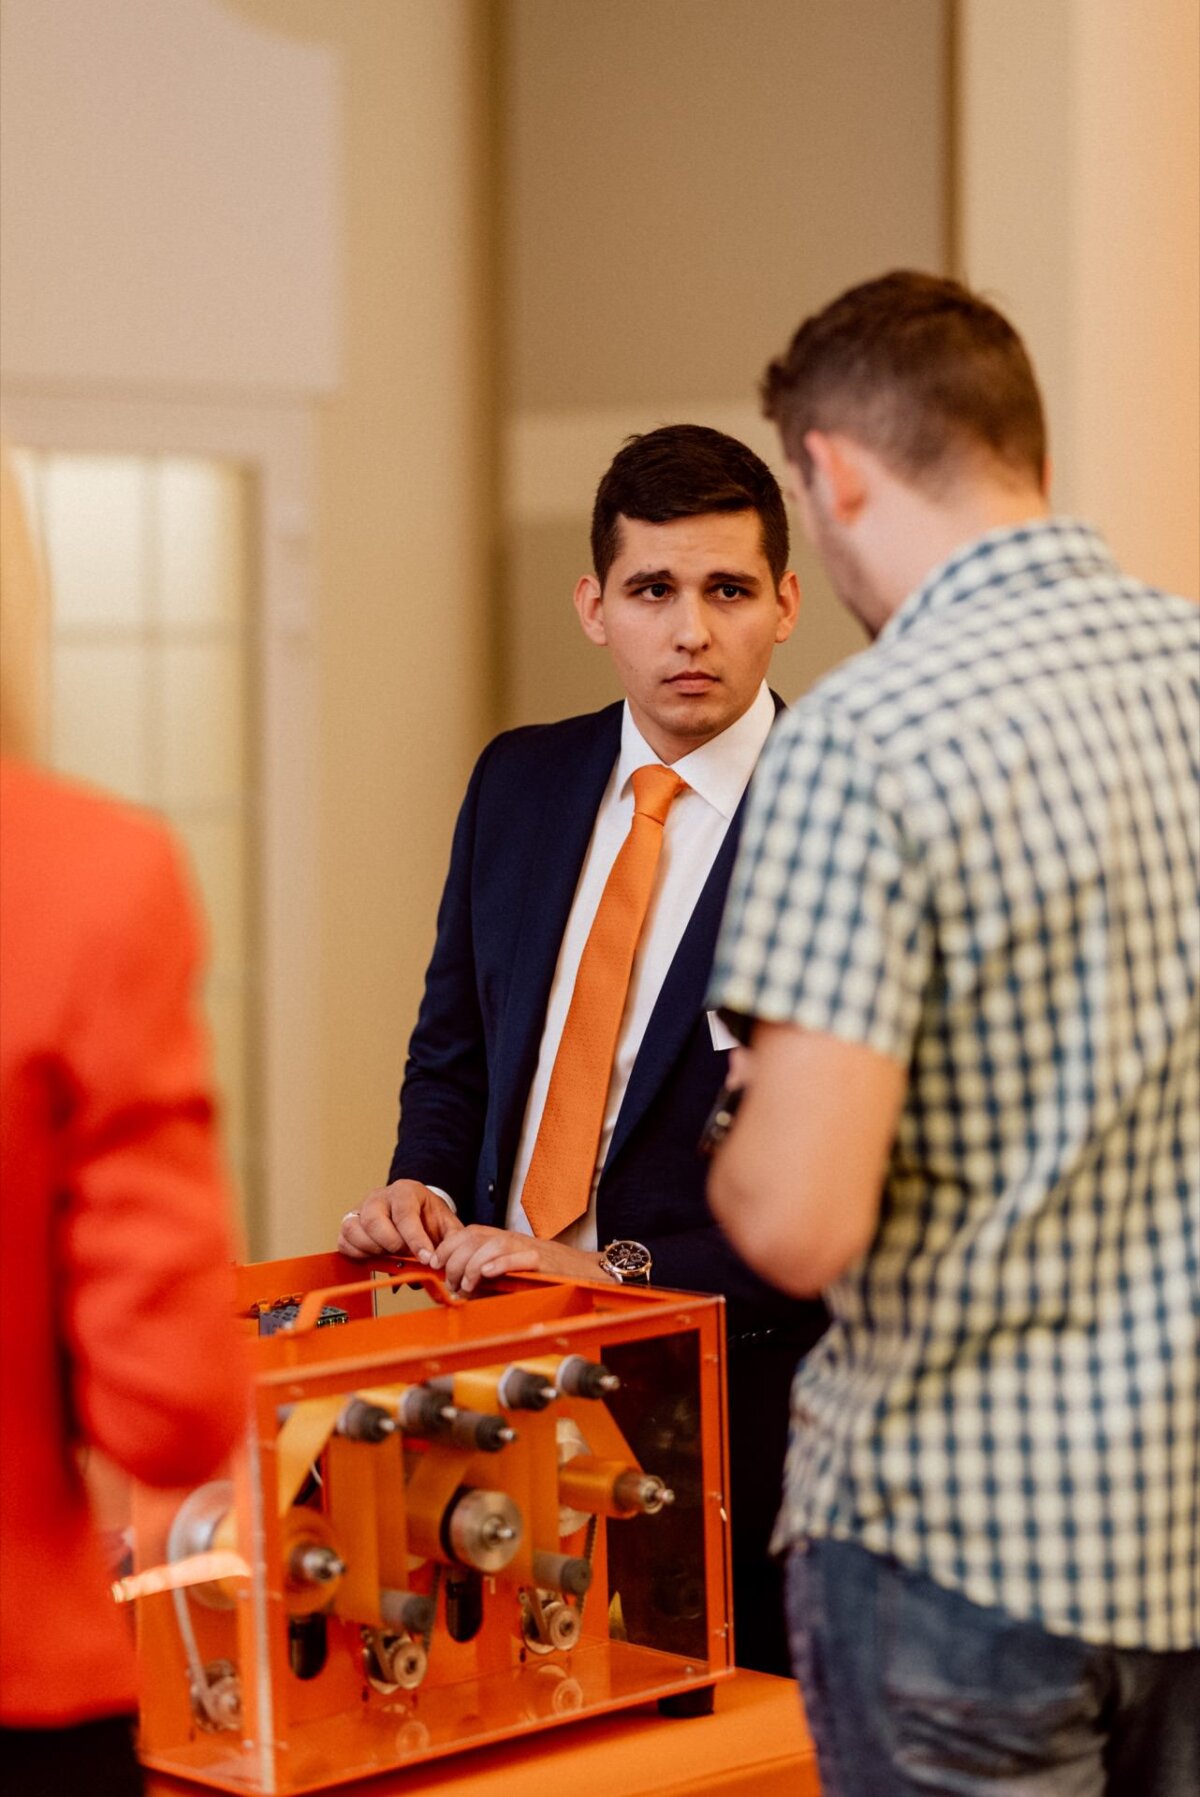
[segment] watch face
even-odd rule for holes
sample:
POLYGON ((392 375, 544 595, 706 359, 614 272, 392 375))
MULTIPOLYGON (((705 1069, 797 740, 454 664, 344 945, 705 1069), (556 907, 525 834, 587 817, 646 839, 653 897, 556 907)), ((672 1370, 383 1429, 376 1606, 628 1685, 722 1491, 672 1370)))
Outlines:
POLYGON ((642 1244, 629 1240, 620 1240, 607 1245, 603 1258, 608 1269, 622 1281, 648 1281, 652 1258, 649 1250, 642 1244))

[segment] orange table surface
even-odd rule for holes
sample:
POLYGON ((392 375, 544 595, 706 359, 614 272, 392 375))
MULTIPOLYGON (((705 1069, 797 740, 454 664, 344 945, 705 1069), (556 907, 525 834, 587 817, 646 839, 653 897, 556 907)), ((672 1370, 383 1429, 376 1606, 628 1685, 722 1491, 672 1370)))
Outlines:
MULTIPOLYGON (((555 1728, 496 1747, 477 1749, 335 1788, 346 1797, 412 1797, 434 1792, 455 1797, 528 1797, 532 1790, 559 1788, 570 1797, 688 1797, 705 1792, 727 1797, 820 1797, 815 1754, 802 1717, 795 1683, 746 1670, 717 1686, 714 1714, 686 1720, 659 1716, 652 1705, 555 1728)), ((147 1774, 146 1797, 198 1797, 207 1787, 155 1773, 147 1774)))

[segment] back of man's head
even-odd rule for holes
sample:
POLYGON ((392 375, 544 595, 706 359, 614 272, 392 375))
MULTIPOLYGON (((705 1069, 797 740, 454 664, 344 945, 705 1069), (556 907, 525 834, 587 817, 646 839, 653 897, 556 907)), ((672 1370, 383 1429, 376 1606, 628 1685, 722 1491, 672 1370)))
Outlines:
POLYGON ((975 469, 1014 485, 1044 487, 1046 439, 1042 406, 1032 365, 1017 332, 997 310, 956 281, 912 271, 896 271, 849 290, 799 327, 785 355, 770 363, 760 387, 765 415, 778 426, 786 453, 808 484, 813 466, 804 441, 809 431, 850 436, 875 453, 896 476, 934 493, 975 469))
POLYGON ((627 439, 598 486, 593 509, 591 539, 594 570, 602 585, 620 548, 620 517, 657 524, 687 517, 755 510, 761 521, 763 554, 777 584, 787 569, 789 546, 787 514, 779 485, 767 465, 742 442, 710 427, 679 423, 627 439))

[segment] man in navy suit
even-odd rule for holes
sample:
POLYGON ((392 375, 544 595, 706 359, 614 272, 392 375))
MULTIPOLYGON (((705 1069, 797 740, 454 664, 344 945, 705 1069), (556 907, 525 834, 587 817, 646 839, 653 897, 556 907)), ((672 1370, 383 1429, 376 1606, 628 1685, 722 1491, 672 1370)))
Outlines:
POLYGON ((746 1267, 710 1215, 698 1139, 722 1082, 732 1040, 703 1002, 750 775, 780 706, 764 682, 773 647, 791 634, 799 604, 782 495, 771 472, 747 447, 718 431, 683 424, 629 440, 598 487, 592 522, 593 573, 578 581, 573 600, 586 637, 609 651, 627 697, 595 714, 504 732, 480 756, 459 817, 423 1002, 409 1048, 390 1182, 343 1219, 338 1247, 353 1258, 406 1250, 443 1269, 451 1286, 468 1294, 502 1272, 531 1269, 575 1279, 639 1275, 661 1285, 724 1294, 728 1305, 735 1621, 739 1664, 789 1671, 778 1576, 765 1551, 779 1497, 790 1375, 825 1324, 821 1305, 783 1297, 746 1267), (671 805, 621 1021, 586 1210, 551 1240, 534 1234, 521 1201, 581 956, 610 869, 631 826, 633 771, 649 763, 669 766, 686 784, 671 805))

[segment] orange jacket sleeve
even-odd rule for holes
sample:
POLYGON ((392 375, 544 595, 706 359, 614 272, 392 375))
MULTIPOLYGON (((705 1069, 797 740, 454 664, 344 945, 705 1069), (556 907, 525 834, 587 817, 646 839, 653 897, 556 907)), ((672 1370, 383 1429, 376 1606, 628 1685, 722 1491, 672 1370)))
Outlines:
POLYGON ((56 1247, 72 1399, 81 1433, 145 1483, 185 1484, 210 1474, 244 1426, 246 1384, 243 1352, 232 1321, 232 1248, 227 1190, 214 1137, 207 1048, 194 1005, 199 943, 193 910, 173 849, 164 832, 150 827, 136 833, 113 876, 101 925, 82 935, 67 1042, 69 1086, 56 1247))

